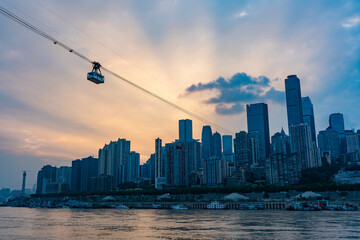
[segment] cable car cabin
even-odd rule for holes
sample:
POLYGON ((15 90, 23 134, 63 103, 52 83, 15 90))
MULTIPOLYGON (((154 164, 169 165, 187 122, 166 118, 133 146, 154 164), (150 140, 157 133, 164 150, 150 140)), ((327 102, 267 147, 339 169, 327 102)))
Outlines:
POLYGON ((93 72, 89 72, 87 76, 87 78, 88 80, 94 82, 92 83, 99 84, 104 83, 104 76, 99 73, 98 73, 94 71, 93 72))

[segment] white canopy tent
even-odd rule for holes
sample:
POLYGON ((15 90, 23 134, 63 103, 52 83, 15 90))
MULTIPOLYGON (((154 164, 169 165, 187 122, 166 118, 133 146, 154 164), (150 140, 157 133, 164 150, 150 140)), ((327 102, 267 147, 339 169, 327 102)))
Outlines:
POLYGON ((296 196, 296 199, 303 198, 308 199, 313 198, 317 198, 322 197, 322 195, 315 193, 311 191, 306 191, 308 192, 305 192, 296 196))
POLYGON ((107 196, 101 199, 104 201, 116 201, 114 200, 116 199, 111 196, 107 196))
POLYGON ((243 195, 236 193, 232 193, 224 197, 225 200, 239 201, 240 200, 249 200, 249 198, 243 195))

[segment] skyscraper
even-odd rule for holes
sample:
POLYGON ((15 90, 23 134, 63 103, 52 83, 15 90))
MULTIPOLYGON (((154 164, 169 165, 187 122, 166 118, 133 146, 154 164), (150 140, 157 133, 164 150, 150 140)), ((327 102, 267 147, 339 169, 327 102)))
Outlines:
POLYGON ((316 134, 315 121, 314 114, 313 105, 309 97, 308 96, 306 97, 302 97, 302 101, 303 117, 303 121, 309 125, 311 133, 312 141, 316 142, 316 134))
POLYGON ((71 174, 71 181, 70 190, 73 192, 80 192, 81 186, 81 160, 79 159, 72 161, 71 174))
POLYGON ((318 163, 317 159, 315 159, 316 154, 315 151, 314 146, 311 139, 310 129, 308 125, 303 123, 299 123, 301 124, 294 124, 290 125, 290 135, 292 152, 297 153, 299 157, 301 164, 301 168, 304 169, 313 167, 317 167, 318 163))
POLYGON ((130 154, 129 162, 127 168, 127 181, 130 182, 134 182, 138 180, 140 176, 139 170, 140 166, 140 154, 134 151, 131 151, 130 154))
POLYGON ((198 183, 194 183, 194 176, 198 175, 199 171, 202 167, 200 156, 201 148, 201 143, 195 140, 183 142, 179 141, 172 143, 165 144, 166 152, 166 162, 167 166, 166 173, 166 179, 167 185, 173 187, 177 187, 182 186, 189 187, 194 184, 200 184, 198 183))
POLYGON ((198 174, 200 170, 202 167, 201 156, 200 158, 201 152, 201 143, 197 140, 193 140, 191 141, 187 141, 185 144, 185 181, 186 187, 189 187, 194 184, 199 184, 199 183, 196 178, 199 174, 198 174))
POLYGON ((224 184, 225 180, 225 179, 228 175, 229 171, 228 163, 225 159, 216 157, 212 157, 205 160, 204 159, 203 174, 203 183, 207 185, 215 185, 224 184))
POLYGON ((268 184, 273 184, 283 186, 290 184, 294 184, 298 182, 301 174, 301 166, 300 162, 299 155, 295 153, 291 153, 291 141, 289 136, 285 134, 283 128, 282 131, 274 134, 271 138, 271 146, 272 152, 269 157, 266 163, 266 180, 268 184))
POLYGON ((99 163, 98 158, 88 157, 87 158, 83 158, 80 162, 80 192, 86 192, 90 191, 90 179, 93 177, 97 177, 98 175, 98 165, 99 163))
POLYGON ((290 125, 303 123, 303 113, 302 104, 301 93, 300 82, 299 77, 298 79, 296 75, 289 75, 285 81, 286 102, 287 108, 287 113, 289 129, 290 129, 290 125))
POLYGON ((329 116, 329 126, 340 134, 340 138, 343 138, 345 133, 344 119, 343 114, 339 113, 334 113, 329 116))
POLYGON ((141 178, 146 179, 155 180, 155 154, 151 154, 149 159, 145 163, 140 166, 140 174, 141 178))
POLYGON ((329 126, 333 129, 339 133, 340 143, 340 152, 341 154, 345 154, 347 153, 347 149, 345 136, 345 132, 344 119, 343 114, 339 113, 334 113, 329 116, 329 126))
POLYGON ((159 138, 158 137, 155 141, 155 187, 156 189, 160 189, 163 188, 166 183, 165 172, 166 170, 164 164, 165 166, 165 158, 163 155, 167 154, 166 153, 163 149, 162 144, 162 140, 159 138))
MULTIPOLYGON (((113 177, 113 183, 115 187, 121 183, 120 175, 119 170, 125 171, 126 175, 125 166, 128 164, 130 155, 130 142, 125 139, 120 139, 120 138, 116 141, 112 141, 108 144, 106 144, 103 148, 99 150, 99 175, 104 174, 109 175, 113 177)), ((122 180, 127 179, 127 177, 122 174, 122 180)))
POLYGON ((55 193, 64 191, 66 189, 62 189, 56 181, 56 176, 57 168, 49 165, 46 165, 38 172, 36 193, 38 194, 55 193))
POLYGON ((192 120, 188 119, 183 119, 185 120, 179 120, 179 141, 183 142, 187 141, 191 141, 193 138, 192 124, 192 120))
POLYGON ((301 170, 297 154, 292 154, 272 153, 267 161, 266 168, 266 181, 268 184, 272 184, 281 186, 285 186, 291 184, 297 184, 301 176, 301 170))
POLYGON ((71 174, 72 170, 71 167, 66 166, 62 166, 58 168, 56 172, 56 182, 61 183, 68 184, 70 187, 71 181, 71 174))
POLYGON ((166 179, 167 185, 173 187, 184 186, 186 185, 185 176, 185 143, 183 142, 174 142, 176 143, 171 143, 165 144, 167 155, 166 162, 167 160, 167 168, 166 179))
POLYGON ((72 161, 71 174, 71 181, 70 190, 73 192, 85 192, 90 191, 90 178, 98 176, 98 168, 99 162, 97 158, 89 157, 88 158, 84 158, 81 160, 76 160, 72 161))
POLYGON ((265 147, 262 143, 263 135, 261 132, 255 131, 251 131, 253 132, 249 132, 249 134, 251 138, 251 153, 252 157, 251 164, 253 166, 264 166, 266 158, 265 159, 263 155, 265 152, 265 147))
POLYGON ((166 162, 166 150, 165 146, 162 146, 161 153, 162 151, 161 156, 161 168, 162 176, 166 178, 166 171, 167 167, 166 162))
POLYGON ((202 159, 207 159, 213 155, 213 145, 212 141, 213 141, 212 137, 212 133, 211 126, 203 126, 202 131, 201 143, 201 147, 202 159))
POLYGON ((326 130, 322 131, 319 132, 318 137, 318 143, 320 150, 320 155, 324 157, 328 155, 330 157, 331 161, 335 161, 340 155, 340 146, 341 148, 340 142, 339 133, 335 130, 330 127, 329 126, 326 130))
POLYGON ((275 153, 282 154, 286 155, 291 153, 291 143, 290 138, 289 136, 285 134, 284 130, 282 128, 282 131, 280 132, 275 133, 271 138, 271 152, 275 154, 275 153))
POLYGON ((149 159, 148 159, 147 163, 149 166, 149 176, 151 180, 155 180, 155 154, 151 154, 149 159))
POLYGON ((221 141, 221 135, 217 132, 216 131, 213 135, 213 156, 220 157, 222 156, 221 141))
POLYGON ((268 112, 268 108, 267 104, 263 103, 258 103, 254 104, 246 105, 247 111, 247 117, 248 133, 251 134, 251 132, 258 132, 259 136, 259 143, 258 150, 259 154, 258 158, 260 165, 264 165, 266 159, 270 153, 270 146, 269 125, 268 112))
POLYGON ((158 137, 155 141, 155 178, 162 177, 164 177, 162 171, 162 140, 159 138, 158 137))
POLYGON ((222 136, 223 146, 223 151, 224 157, 229 163, 233 163, 233 139, 232 135, 224 135, 222 136))
POLYGON ((345 133, 346 147, 346 151, 347 153, 351 153, 358 152, 360 150, 359 147, 358 137, 357 135, 354 131, 350 130, 346 130, 345 133))
POLYGON ((234 145, 234 162, 236 167, 248 167, 250 163, 251 165, 252 154, 251 139, 250 134, 244 131, 235 134, 234 145))

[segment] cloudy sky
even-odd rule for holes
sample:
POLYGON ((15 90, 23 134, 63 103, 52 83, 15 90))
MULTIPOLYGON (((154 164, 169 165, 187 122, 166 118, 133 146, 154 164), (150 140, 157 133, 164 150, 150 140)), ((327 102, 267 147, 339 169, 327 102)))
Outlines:
MULTIPOLYGON (((284 80, 287 75, 295 74, 301 79, 302 95, 310 97, 314 105, 317 131, 327 128, 328 114, 335 112, 344 112, 346 128, 360 129, 360 1, 303 0, 205 1, 138 0, 132 1, 30 1, 0 0, 1 5, 51 35, 92 59, 99 61, 102 65, 173 102, 227 129, 233 133, 247 129, 244 107, 247 103, 266 102, 269 106, 271 135, 287 126, 284 90, 284 80)), ((92 155, 97 156, 98 149, 111 140, 122 138, 131 140, 132 150, 139 152, 143 163, 154 150, 154 139, 160 137, 165 142, 172 142, 178 135, 178 120, 190 117, 143 93, 114 77, 105 75, 105 85, 96 85, 86 80, 86 73, 92 69, 88 63, 1 15, 0 16, 0 187, 21 188, 21 171, 28 170, 28 189, 35 183, 37 171, 44 165, 71 165, 72 160, 92 155)), ((200 138, 203 123, 193 118, 194 138, 200 138)))

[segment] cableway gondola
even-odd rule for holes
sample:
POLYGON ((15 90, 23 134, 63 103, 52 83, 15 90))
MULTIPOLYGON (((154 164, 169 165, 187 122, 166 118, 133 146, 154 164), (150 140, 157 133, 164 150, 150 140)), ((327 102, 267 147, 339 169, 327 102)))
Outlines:
POLYGON ((87 78, 88 80, 93 82, 94 83, 99 84, 104 83, 104 77, 101 73, 101 69, 100 71, 101 66, 100 63, 96 62, 93 62, 93 67, 92 71, 88 73, 87 78))

